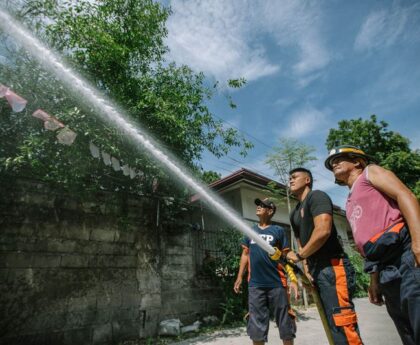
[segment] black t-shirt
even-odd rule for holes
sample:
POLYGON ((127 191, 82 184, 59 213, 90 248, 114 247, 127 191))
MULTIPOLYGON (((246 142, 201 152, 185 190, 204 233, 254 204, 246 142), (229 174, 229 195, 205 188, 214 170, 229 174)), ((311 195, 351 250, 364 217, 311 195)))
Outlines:
MULTIPOLYGON (((314 229, 314 223, 313 218, 321 214, 328 214, 333 215, 333 207, 332 202, 327 194, 318 190, 310 192, 303 201, 298 203, 295 209, 291 212, 290 219, 295 236, 300 240, 302 246, 306 245, 310 238, 314 229)), ((329 260, 327 259, 342 257, 344 252, 342 247, 338 239, 337 231, 334 222, 333 222, 330 236, 324 245, 316 252, 309 257, 307 261, 312 262, 316 260, 329 260)))

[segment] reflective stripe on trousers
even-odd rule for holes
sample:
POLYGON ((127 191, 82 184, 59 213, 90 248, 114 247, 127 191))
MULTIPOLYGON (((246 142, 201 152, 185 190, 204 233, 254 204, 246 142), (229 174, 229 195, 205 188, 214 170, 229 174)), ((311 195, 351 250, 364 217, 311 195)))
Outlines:
POLYGON ((311 268, 311 272, 314 279, 327 316, 331 331, 336 345, 362 345, 363 343, 360 337, 357 321, 357 317, 352 300, 352 295, 355 288, 355 272, 348 258, 343 258, 331 259, 328 264, 318 264, 311 268))

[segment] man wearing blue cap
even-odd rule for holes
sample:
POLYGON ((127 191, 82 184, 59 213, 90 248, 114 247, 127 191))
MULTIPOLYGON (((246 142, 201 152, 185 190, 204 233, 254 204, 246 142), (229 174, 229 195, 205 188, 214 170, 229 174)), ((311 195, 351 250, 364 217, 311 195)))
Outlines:
MULTIPOLYGON (((284 345, 293 345, 293 339, 295 338, 296 328, 294 317, 289 301, 287 287, 287 279, 282 265, 277 262, 272 260, 266 252, 262 249, 252 240, 245 236, 242 242, 243 249, 237 279, 234 285, 235 292, 239 293, 242 282, 242 278, 247 268, 248 271, 248 286, 249 318, 247 328, 247 332, 253 342, 254 345, 263 345, 267 340, 270 313, 269 312, 270 307, 273 308, 275 320, 279 330, 280 336, 284 345)), ((270 245, 279 249, 285 254, 289 251, 289 242, 285 231, 282 227, 272 224, 271 220, 276 210, 275 204, 269 199, 256 199, 255 204, 257 205, 256 214, 259 219, 259 223, 253 226, 253 230, 270 245)), ((298 298, 298 291, 296 282, 291 282, 290 286, 294 293, 295 298, 298 298)))

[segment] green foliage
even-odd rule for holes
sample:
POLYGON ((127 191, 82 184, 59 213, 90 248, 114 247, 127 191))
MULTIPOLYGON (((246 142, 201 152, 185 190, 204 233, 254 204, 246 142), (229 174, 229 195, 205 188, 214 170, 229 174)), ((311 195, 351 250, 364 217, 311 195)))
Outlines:
POLYGON ((420 199, 419 183, 420 169, 420 150, 408 151, 410 152, 405 151, 393 152, 386 156, 381 163, 383 167, 392 171, 411 189, 418 199, 420 199))
POLYGON ((201 178, 205 184, 210 184, 220 179, 221 178, 221 174, 213 171, 204 171, 201 176, 201 178))
POLYGON ((246 79, 244 78, 241 78, 237 79, 229 79, 228 81, 228 85, 233 88, 239 88, 243 87, 246 83, 246 79))
POLYGON ((376 115, 371 115, 370 119, 364 120, 360 118, 351 120, 343 120, 338 123, 338 129, 330 129, 326 142, 327 149, 329 150, 335 146, 347 144, 359 147, 377 159, 380 165, 394 172, 415 194, 420 199, 420 195, 418 185, 418 176, 420 176, 420 150, 411 150, 409 146, 410 141, 398 133, 388 130, 388 124, 384 121, 378 122, 376 115))
MULTIPOLYGON (((203 151, 207 150, 219 157, 227 154, 232 147, 239 147, 244 155, 252 145, 233 128, 226 128, 221 120, 216 120, 206 105, 213 91, 205 86, 203 73, 194 73, 188 66, 179 66, 164 60, 167 47, 163 44, 167 31, 165 23, 171 11, 152 0, 101 0, 93 2, 89 0, 73 1, 35 0, 25 2, 18 15, 57 51, 64 55, 69 64, 93 83, 102 92, 124 107, 130 121, 139 124, 189 167, 195 169, 203 151)), ((136 182, 136 186, 128 179, 89 156, 88 145, 91 140, 103 150, 133 167, 143 171, 149 176, 166 177, 145 152, 141 152, 120 132, 103 124, 97 119, 93 110, 66 90, 54 76, 42 68, 23 50, 14 50, 7 55, 8 62, 0 66, 1 81, 28 100, 28 106, 25 112, 17 114, 11 112, 4 101, 0 100, 1 113, 0 140, 2 144, 0 155, 0 172, 14 174, 25 174, 81 191, 128 189, 140 192, 144 189, 141 184, 150 185, 150 181, 136 182), (78 134, 76 141, 71 147, 64 147, 57 144, 54 133, 45 131, 39 120, 31 118, 30 114, 37 108, 41 108, 54 115, 78 134)), ((6 36, 0 34, 0 45, 9 49, 6 36)), ((232 83, 232 87, 240 87, 245 81, 240 79, 232 83)))
POLYGON ((274 181, 270 181, 264 190, 261 191, 266 194, 272 199, 277 206, 278 207, 286 201, 287 201, 288 194, 283 188, 279 188, 279 187, 278 183, 274 181))
POLYGON ((354 295, 354 297, 366 297, 367 295, 367 290, 369 285, 370 279, 369 275, 363 271, 364 263, 363 264, 363 259, 360 254, 354 251, 351 251, 353 252, 349 254, 349 258, 355 270, 356 274, 356 287, 354 295))
MULTIPOLYGON (((315 150, 315 148, 298 142, 296 139, 285 138, 281 138, 279 146, 273 148, 272 152, 267 155, 266 164, 268 164, 280 181, 286 188, 286 196, 282 188, 279 189, 275 182, 270 183, 267 187, 271 197, 275 199, 277 204, 286 200, 287 202, 289 214, 291 210, 289 188, 287 188, 289 179, 289 171, 297 167, 304 167, 308 166, 310 162, 316 160, 316 157, 311 155, 315 150)), ((294 248, 294 242, 292 239, 292 248, 294 248)))
POLYGON ((240 243, 242 236, 239 232, 234 229, 226 229, 222 231, 224 232, 223 240, 220 240, 218 244, 219 256, 217 263, 218 269, 214 270, 211 278, 221 287, 224 300, 221 304, 222 316, 222 324, 226 324, 242 320, 247 311, 247 296, 248 298, 247 285, 245 278, 242 286, 242 290, 240 294, 236 294, 233 289, 239 267, 240 258, 242 253, 242 249, 240 243))
POLYGON ((310 155, 315 152, 315 148, 298 142, 296 139, 285 138, 281 138, 279 146, 273 148, 272 152, 267 155, 266 162, 274 172, 275 175, 279 177, 281 183, 287 185, 289 178, 289 171, 294 168, 307 166, 309 162, 316 160, 316 157, 310 155))

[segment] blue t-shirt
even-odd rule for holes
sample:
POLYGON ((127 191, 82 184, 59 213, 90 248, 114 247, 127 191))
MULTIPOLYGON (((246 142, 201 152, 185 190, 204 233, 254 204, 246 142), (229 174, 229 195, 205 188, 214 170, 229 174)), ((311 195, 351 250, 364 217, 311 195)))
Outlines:
MULTIPOLYGON (((248 275, 248 282, 250 287, 275 287, 286 286, 287 282, 283 267, 278 263, 272 260, 271 259, 266 251, 261 248, 252 240, 247 237, 245 237, 242 242, 243 247, 249 250, 248 275)), ((260 229, 258 225, 254 225, 253 230, 270 245, 278 248, 281 250, 289 249, 289 242, 285 231, 282 227, 275 225, 271 225, 264 229, 260 229)))

